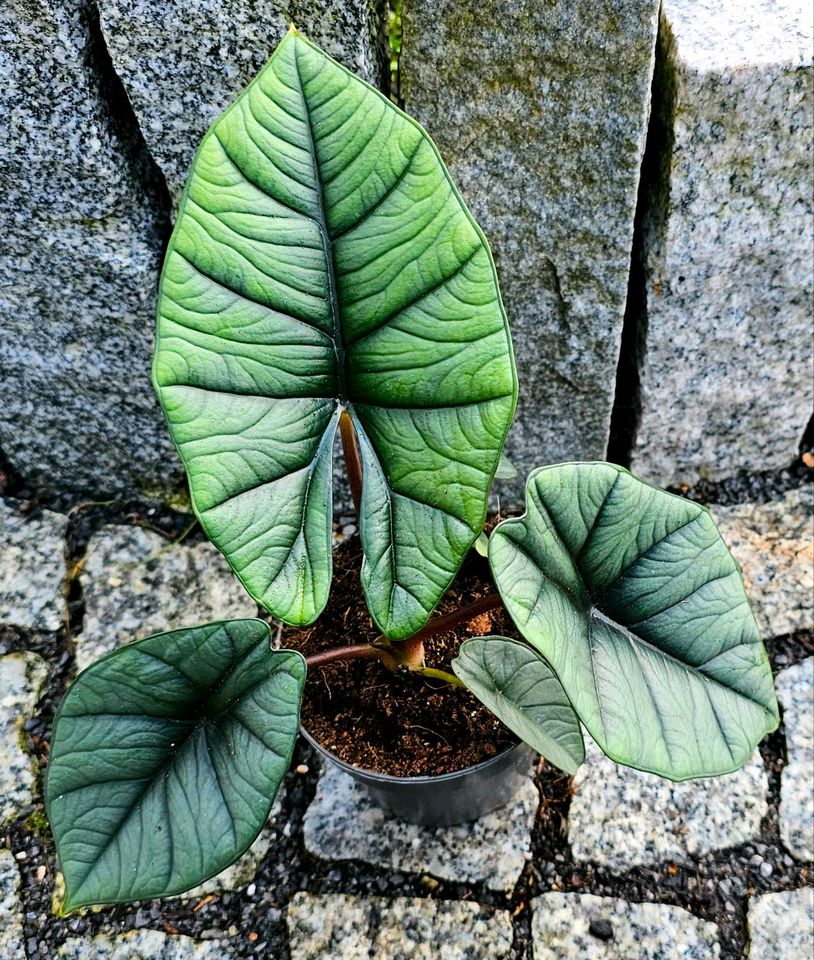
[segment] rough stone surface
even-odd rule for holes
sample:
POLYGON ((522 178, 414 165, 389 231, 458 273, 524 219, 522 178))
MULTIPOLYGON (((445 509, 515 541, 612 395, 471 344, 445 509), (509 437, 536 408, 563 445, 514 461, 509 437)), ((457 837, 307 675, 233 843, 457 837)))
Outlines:
POLYGON ((768 894, 749 900, 748 921, 750 940, 747 956, 750 960, 810 960, 814 951, 814 888, 809 887, 793 891, 768 894))
POLYGON ((420 960, 508 960, 512 943, 512 927, 509 913, 482 907, 476 903, 409 898, 365 898, 338 894, 322 896, 297 893, 288 907, 288 924, 291 954, 297 960, 420 960))
POLYGON ((196 147, 209 125, 257 73, 292 23, 340 62, 375 85, 380 79, 383 39, 381 4, 375 0, 321 0, 282 2, 275 0, 178 0, 163 5, 143 0, 100 0, 101 21, 111 58, 136 112, 145 141, 164 174, 173 197, 178 201, 196 147))
POLYGON ((653 903, 632 903, 625 900, 588 895, 549 893, 538 897, 533 901, 532 930, 535 960, 712 960, 720 955, 717 925, 700 920, 680 907, 653 903))
POLYGON ((57 631, 63 624, 65 610, 63 587, 66 575, 65 548, 66 518, 59 514, 45 510, 30 514, 22 512, 15 501, 0 500, 0 606, 0 624, 34 630, 57 631))
POLYGON ((712 511, 723 537, 743 571, 745 583, 758 624, 764 637, 770 638, 801 630, 814 628, 814 486, 808 485, 788 493, 778 501, 763 505, 745 504, 732 507, 711 507, 712 511))
POLYGON ((647 121, 659 0, 574 0, 568 3, 484 3, 480 0, 442 0, 433 4, 405 4, 401 91, 407 108, 431 133, 494 252, 515 346, 520 386, 519 411, 506 448, 521 476, 510 486, 502 485, 504 503, 517 501, 524 475, 534 466, 562 460, 603 458, 607 443, 629 270, 634 213, 647 121))
POLYGON ((216 940, 197 942, 190 937, 172 935, 152 930, 137 930, 117 936, 99 935, 91 939, 69 938, 58 950, 56 956, 61 960, 225 960, 232 955, 222 942, 216 940))
POLYGON ((196 625, 210 621, 257 616, 257 607, 231 572, 224 558, 211 544, 203 543, 192 546, 173 544, 154 532, 135 527, 105 526, 89 543, 81 580, 85 601, 84 629, 75 639, 77 668, 83 669, 99 657, 123 643, 166 630, 196 625))
POLYGON ((593 743, 588 742, 586 762, 577 773, 569 816, 569 838, 575 859, 599 863, 617 872, 623 872, 635 866, 670 861, 683 863, 714 850, 737 845, 759 835, 761 818, 767 811, 767 778, 758 751, 738 772, 723 777, 673 783, 655 776, 617 765, 605 757, 593 743))
POLYGON ((356 859, 395 870, 418 873, 461 882, 484 882, 489 889, 506 892, 512 890, 530 853, 531 832, 539 800, 531 776, 512 802, 476 821, 449 827, 424 827, 394 819, 373 803, 362 786, 330 763, 325 765, 315 797, 306 813, 303 825, 304 844, 309 851, 324 859, 356 859))
POLYGON ((794 856, 803 860, 814 860, 814 657, 810 657, 803 662, 782 671, 776 679, 778 697, 783 708, 783 719, 786 736, 787 763, 782 773, 780 812, 780 831, 784 842, 794 856))
POLYGON ((632 467, 638 474, 662 483, 724 477, 742 470, 782 467, 793 460, 812 406, 812 346, 810 320, 814 217, 810 179, 812 159, 812 25, 809 4, 801 0, 666 0, 663 7, 663 45, 667 66, 665 82, 654 103, 663 126, 661 182, 653 185, 654 198, 646 233, 646 354, 642 378, 642 415, 632 467))
POLYGON ((20 879, 17 866, 10 851, 0 849, 0 956, 5 960, 25 960, 24 937, 22 922, 23 907, 19 897, 20 879))
POLYGON ((0 827, 7 819, 16 815, 22 807, 31 802, 35 779, 31 760, 22 747, 23 725, 33 712, 47 675, 47 665, 38 655, 29 653, 14 653, 0 657, 0 827))
POLYGON ((31 0, 12 0, 0 10, 0 111, 11 131, 0 143, 0 234, 4 239, 0 265, 0 370, 0 445, 16 470, 29 482, 48 490, 70 490, 97 496, 176 491, 183 477, 151 387, 149 374, 156 280, 167 222, 166 201, 108 63, 90 0, 44 4, 31 0))

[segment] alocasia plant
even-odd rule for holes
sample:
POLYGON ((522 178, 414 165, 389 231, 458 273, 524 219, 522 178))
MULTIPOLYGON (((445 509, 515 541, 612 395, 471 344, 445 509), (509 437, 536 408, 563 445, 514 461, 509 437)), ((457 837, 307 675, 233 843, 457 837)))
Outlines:
POLYGON ((45 801, 67 883, 66 908, 181 893, 230 865, 259 833, 291 758, 307 668, 348 657, 378 657, 388 668, 417 671, 465 686, 522 739, 568 773, 585 759, 581 723, 613 760, 677 780, 734 771, 778 721, 771 674, 737 568, 704 508, 641 483, 621 468, 599 462, 537 469, 528 479, 526 514, 501 522, 483 546, 487 499, 515 407, 517 389, 510 337, 489 249, 426 133, 389 101, 292 30, 254 82, 213 125, 197 152, 164 263, 153 380, 188 475, 195 514, 253 598, 283 623, 304 626, 325 607, 331 582, 332 448, 339 427, 364 550, 361 576, 368 608, 382 634, 379 642, 323 652, 306 661, 295 651, 272 649, 270 627, 258 619, 211 624, 142 639, 110 654, 78 676, 56 714, 45 801), (502 602, 527 642, 487 636, 464 641, 449 673, 423 667, 424 638, 502 602), (487 553, 499 593, 447 617, 427 621, 473 544, 487 553))

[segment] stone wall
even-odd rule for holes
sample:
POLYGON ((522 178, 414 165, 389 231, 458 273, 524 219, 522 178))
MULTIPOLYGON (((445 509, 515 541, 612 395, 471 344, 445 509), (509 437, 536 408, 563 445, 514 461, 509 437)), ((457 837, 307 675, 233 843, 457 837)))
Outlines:
MULTIPOLYGON (((508 447, 522 474, 539 463, 606 456, 612 430, 611 454, 649 478, 668 484, 783 466, 793 460, 811 409, 811 24, 806 2, 664 0, 658 45, 659 0, 557 0, 545 3, 405 0, 399 77, 403 103, 431 132, 494 249, 514 335, 521 382, 520 406, 508 447)), ((387 80, 383 0, 171 0, 163 4, 125 0, 9 0, 2 13, 0 109, 11 135, 0 139, 0 324, 0 449, 22 483, 53 496, 177 499, 184 479, 149 384, 155 290, 163 246, 192 154, 205 128, 260 67, 291 21, 349 67, 380 87, 387 80)), ((501 489, 504 503, 518 501, 519 483, 501 489)))

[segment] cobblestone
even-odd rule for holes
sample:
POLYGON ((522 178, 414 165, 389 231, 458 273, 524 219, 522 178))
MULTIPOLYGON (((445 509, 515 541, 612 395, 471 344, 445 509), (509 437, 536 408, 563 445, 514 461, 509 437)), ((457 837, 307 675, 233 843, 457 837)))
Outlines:
POLYGON ((747 956, 751 960, 810 960, 814 952, 814 888, 808 887, 799 890, 767 894, 750 900, 748 911, 748 924, 750 936, 750 944, 747 956))
POLYGON ((805 860, 814 860, 814 656, 781 672, 776 679, 777 693, 783 709, 788 761, 782 773, 780 812, 780 830, 784 843, 795 857, 805 860))
POLYGON ((8 819, 17 815, 22 807, 31 802, 35 777, 31 759, 22 749, 22 728, 26 720, 32 713, 47 675, 47 666, 40 656, 29 653, 15 653, 0 657, 0 826, 8 819))
POLYGON ((429 874, 439 878, 462 882, 484 882, 490 890, 511 891, 530 854, 532 828, 539 800, 537 792, 531 778, 510 803, 476 821, 449 827, 423 827, 393 819, 371 801, 363 787, 342 771, 329 764, 322 773, 315 797, 306 814, 303 826, 305 847, 312 853, 326 860, 357 859, 393 870, 429 874))
POLYGON ((512 944, 512 926, 508 912, 491 910, 474 903, 413 898, 398 898, 391 900, 341 895, 314 896, 306 893, 298 893, 287 909, 291 956, 297 960, 441 960, 507 960, 512 944))

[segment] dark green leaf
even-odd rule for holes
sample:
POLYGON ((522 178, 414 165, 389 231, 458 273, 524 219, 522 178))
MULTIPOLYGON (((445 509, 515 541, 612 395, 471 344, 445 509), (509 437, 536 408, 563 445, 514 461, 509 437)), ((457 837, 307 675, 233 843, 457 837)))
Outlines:
POLYGON ((530 647, 505 637, 493 636, 472 639, 464 642, 452 664, 453 671, 472 693, 512 731, 551 763, 570 774, 574 773, 584 760, 585 752, 579 721, 558 679, 546 662, 530 647))
POLYGON ((246 850, 262 828, 289 763, 298 730, 300 701, 306 673, 305 660, 295 651, 271 651, 269 626, 258 620, 238 620, 156 635, 118 649, 84 671, 70 687, 56 715, 45 788, 46 805, 67 887, 66 908, 176 894, 191 888, 228 866, 246 850))
POLYGON ((618 762, 678 780, 727 773, 742 765, 763 736, 777 726, 778 714, 770 667, 743 586, 739 569, 722 540, 707 509, 639 481, 622 468, 600 463, 577 463, 544 468, 530 474, 526 490, 526 515, 500 524, 490 537, 490 561, 502 598, 521 632, 553 667, 579 717, 603 750, 618 762))
POLYGON ((194 507, 208 536, 222 550, 251 595, 279 618, 294 625, 313 621, 326 604, 331 575, 331 448, 339 414, 346 408, 358 434, 365 475, 360 530, 365 555, 363 583, 371 613, 382 631, 394 639, 410 635, 423 625, 483 526, 488 492, 514 410, 516 386, 510 339, 490 252, 426 133, 387 99, 295 33, 290 33, 252 84, 209 130, 195 159, 166 259, 161 284, 154 379, 171 431, 187 469, 194 507))

